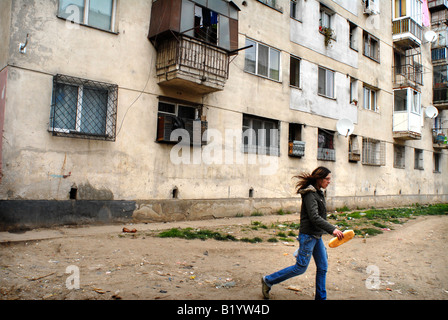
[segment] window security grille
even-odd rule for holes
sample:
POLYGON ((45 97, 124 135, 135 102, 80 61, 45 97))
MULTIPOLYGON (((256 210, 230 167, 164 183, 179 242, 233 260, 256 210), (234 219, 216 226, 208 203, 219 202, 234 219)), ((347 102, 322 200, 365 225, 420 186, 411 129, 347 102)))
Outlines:
POLYGON ((363 138, 363 156, 362 163, 366 165, 383 166, 385 165, 385 142, 369 138, 363 138))
POLYGON ((50 120, 50 126, 49 130, 56 136, 60 136, 111 141, 115 141, 118 92, 118 86, 116 85, 62 75, 55 75, 53 82, 53 93, 50 120))

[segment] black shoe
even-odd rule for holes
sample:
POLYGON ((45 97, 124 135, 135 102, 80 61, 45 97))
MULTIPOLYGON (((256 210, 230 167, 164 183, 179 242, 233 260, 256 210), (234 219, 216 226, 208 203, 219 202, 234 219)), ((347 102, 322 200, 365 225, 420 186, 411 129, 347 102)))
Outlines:
POLYGON ((271 289, 267 284, 265 281, 264 276, 261 278, 262 286, 262 292, 264 299, 269 299, 269 293, 271 289))

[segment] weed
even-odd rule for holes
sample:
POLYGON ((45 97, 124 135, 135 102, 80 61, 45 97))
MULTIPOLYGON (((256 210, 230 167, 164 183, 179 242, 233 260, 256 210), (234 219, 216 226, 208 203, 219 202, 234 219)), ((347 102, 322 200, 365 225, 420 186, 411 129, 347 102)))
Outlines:
POLYGON ((350 210, 345 204, 345 206, 340 208, 336 208, 336 211, 339 212, 343 212, 350 211, 350 210))

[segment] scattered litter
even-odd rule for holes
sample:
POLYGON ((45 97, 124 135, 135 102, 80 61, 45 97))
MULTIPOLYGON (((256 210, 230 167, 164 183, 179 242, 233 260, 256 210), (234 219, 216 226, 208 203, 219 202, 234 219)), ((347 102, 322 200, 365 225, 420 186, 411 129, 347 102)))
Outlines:
POLYGON ((36 277, 28 279, 30 281, 36 281, 50 276, 55 274, 55 272, 42 276, 38 277, 36 277))
POLYGON ((387 231, 391 231, 391 229, 389 228, 383 228, 380 230, 387 231))
POLYGON ((114 295, 110 296, 114 299, 117 300, 121 300, 122 298, 119 294, 120 290, 117 290, 114 295))
POLYGON ((236 286, 236 282, 234 281, 228 281, 230 282, 219 283, 215 283, 215 286, 217 289, 222 288, 230 288, 236 286))
POLYGON ((298 292, 302 292, 302 289, 296 286, 290 285, 292 286, 287 287, 286 289, 298 292))
POLYGON ((121 230, 125 233, 136 233, 137 231, 135 228, 131 229, 129 229, 125 227, 121 230))
POLYGON ((100 294, 104 294, 106 292, 102 289, 98 288, 93 288, 94 291, 100 294))

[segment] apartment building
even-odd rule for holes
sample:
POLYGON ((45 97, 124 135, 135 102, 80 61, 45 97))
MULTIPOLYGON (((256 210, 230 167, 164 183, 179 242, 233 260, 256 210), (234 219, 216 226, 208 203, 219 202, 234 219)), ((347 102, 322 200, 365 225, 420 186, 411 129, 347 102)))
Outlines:
POLYGON ((345 206, 353 208, 379 207, 448 201, 448 182, 443 177, 448 171, 447 150, 434 144, 433 134, 437 121, 430 117, 433 105, 431 46, 435 45, 424 37, 431 28, 423 19, 427 3, 420 0, 387 1, 359 0, 127 0, 54 0, 32 4, 24 0, 1 1, 0 35, 3 45, 0 55, 1 74, 0 128, 4 129, 1 143, 0 228, 116 221, 167 221, 268 213, 300 210, 300 197, 295 194, 295 174, 326 165, 333 173, 333 180, 326 192, 329 210, 345 206))
POLYGON ((435 170, 440 168, 441 163, 442 151, 448 147, 447 141, 448 131, 448 100, 447 91, 448 83, 447 74, 448 62, 446 52, 448 43, 447 40, 448 33, 447 32, 448 1, 428 1, 429 9, 431 13, 431 29, 435 32, 435 36, 432 42, 432 52, 433 72, 434 76, 433 83, 433 101, 434 105, 437 109, 437 115, 434 115, 433 136, 434 149, 438 151, 434 155, 434 162, 435 170))

